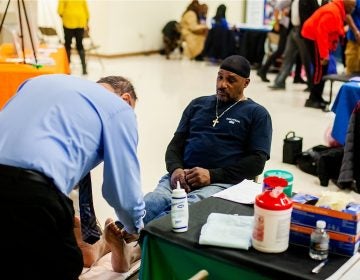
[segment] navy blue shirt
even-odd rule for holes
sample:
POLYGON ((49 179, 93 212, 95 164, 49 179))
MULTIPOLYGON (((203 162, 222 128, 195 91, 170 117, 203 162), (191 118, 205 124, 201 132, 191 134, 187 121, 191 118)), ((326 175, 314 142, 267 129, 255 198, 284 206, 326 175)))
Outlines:
MULTIPOLYGON (((184 168, 190 168, 198 166, 207 169, 220 168, 224 168, 238 163, 239 160, 255 152, 259 151, 265 153, 269 159, 270 153, 272 133, 272 127, 271 118, 267 110, 262 106, 250 99, 242 101, 235 105, 227 111, 219 119, 219 123, 213 127, 213 121, 216 117, 216 95, 211 96, 205 96, 194 99, 185 109, 178 127, 176 133, 186 133, 186 138, 183 157, 183 162, 184 168)), ((218 116, 224 111, 234 103, 224 103, 219 101, 218 108, 218 116)))

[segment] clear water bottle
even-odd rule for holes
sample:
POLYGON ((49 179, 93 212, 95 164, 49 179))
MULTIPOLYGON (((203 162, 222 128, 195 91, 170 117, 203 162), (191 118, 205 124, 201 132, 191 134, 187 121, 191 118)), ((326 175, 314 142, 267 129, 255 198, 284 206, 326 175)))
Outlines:
POLYGON ((327 259, 329 250, 329 236, 325 229, 326 227, 326 222, 322 220, 318 220, 316 223, 316 228, 311 234, 310 249, 309 254, 312 259, 319 260, 323 260, 327 259))

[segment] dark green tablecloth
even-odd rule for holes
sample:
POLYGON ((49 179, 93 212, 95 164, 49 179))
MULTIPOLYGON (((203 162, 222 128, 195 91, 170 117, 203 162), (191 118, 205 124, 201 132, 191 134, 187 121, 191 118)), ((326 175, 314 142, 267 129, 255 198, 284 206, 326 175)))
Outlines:
POLYGON ((142 259, 140 274, 140 279, 187 279, 201 269, 206 269, 209 273, 209 279, 326 279, 350 258, 344 256, 330 255, 328 264, 317 275, 310 272, 319 262, 312 260, 308 255, 308 248, 292 245, 283 253, 272 254, 259 252, 252 248, 248 250, 230 249, 220 247, 199 245, 200 228, 206 223, 207 218, 210 213, 220 213, 246 215, 253 215, 253 207, 232 202, 218 198, 211 197, 193 205, 189 209, 190 216, 189 223, 189 230, 184 233, 175 233, 171 231, 171 224, 170 215, 153 221, 144 228, 141 235, 142 259))

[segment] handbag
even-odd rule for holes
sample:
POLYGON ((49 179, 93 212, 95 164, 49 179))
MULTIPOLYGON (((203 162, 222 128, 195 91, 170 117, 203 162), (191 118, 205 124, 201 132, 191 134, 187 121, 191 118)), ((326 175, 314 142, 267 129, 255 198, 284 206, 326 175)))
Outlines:
POLYGON ((329 147, 322 145, 317 145, 303 152, 298 156, 297 160, 297 164, 300 170, 309 174, 315 175, 319 178, 321 186, 328 186, 329 180, 332 179, 336 181, 339 175, 342 160, 344 152, 342 147, 329 147))
POLYGON ((318 166, 318 162, 322 152, 326 151, 326 150, 330 149, 329 147, 322 145, 317 145, 303 152, 298 156, 297 160, 297 164, 300 170, 304 171, 303 172, 317 176, 318 174, 317 170, 318 166))
POLYGON ((286 163, 292 164, 296 164, 296 160, 298 155, 301 154, 302 150, 302 137, 296 136, 294 131, 291 131, 286 134, 284 141, 283 139, 283 162, 286 163))

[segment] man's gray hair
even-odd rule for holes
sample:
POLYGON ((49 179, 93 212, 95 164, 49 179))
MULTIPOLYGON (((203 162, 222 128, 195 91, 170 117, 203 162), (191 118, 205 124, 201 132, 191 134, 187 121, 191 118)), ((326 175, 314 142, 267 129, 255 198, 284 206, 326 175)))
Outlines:
POLYGON ((120 96, 124 93, 129 93, 134 100, 135 101, 137 100, 137 96, 134 87, 131 82, 127 79, 121 76, 109 76, 101 78, 96 82, 99 83, 104 83, 108 84, 114 89, 115 93, 119 94, 120 96))

